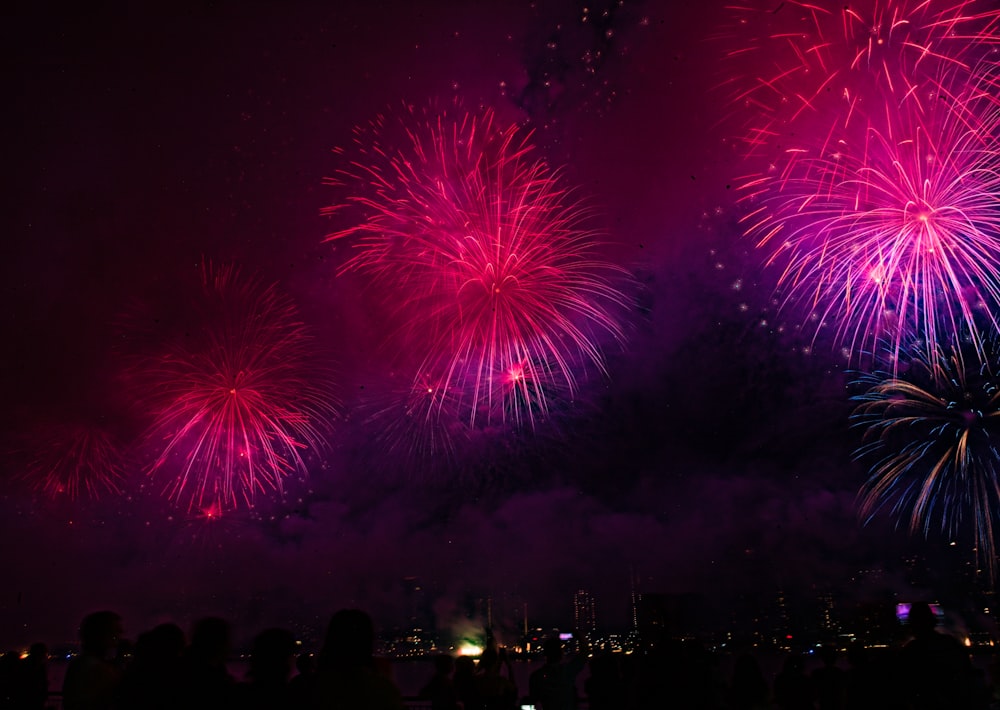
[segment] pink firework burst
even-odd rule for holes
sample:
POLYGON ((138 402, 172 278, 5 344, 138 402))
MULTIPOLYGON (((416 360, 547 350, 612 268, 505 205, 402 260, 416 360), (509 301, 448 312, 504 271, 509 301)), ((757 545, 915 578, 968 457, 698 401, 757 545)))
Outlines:
POLYGON ((329 182, 347 191, 346 199, 326 210, 331 216, 351 207, 357 215, 352 225, 329 234, 327 241, 350 240, 357 250, 344 267, 369 273, 401 321, 400 343, 421 362, 417 369, 449 392, 449 401, 470 424, 498 422, 534 426, 537 417, 546 415, 552 391, 577 392, 579 374, 590 367, 604 373, 603 338, 623 342, 623 331, 616 314, 629 300, 614 284, 627 278, 625 271, 598 257, 598 235, 585 227, 589 213, 562 183, 559 173, 537 157, 529 141, 531 133, 516 125, 501 126, 490 110, 477 115, 456 111, 427 109, 421 116, 409 110, 390 119, 381 117, 356 135, 357 158, 329 182))
POLYGON ((147 403, 156 415, 146 439, 157 449, 150 472, 169 476, 164 491, 175 501, 187 501, 188 510, 214 510, 217 515, 242 503, 252 505, 257 494, 282 490, 283 480, 292 473, 307 474, 305 450, 319 448, 325 442, 321 432, 336 411, 324 373, 316 368, 311 357, 311 339, 293 303, 274 286, 242 277, 236 268, 205 268, 198 306, 201 329, 174 343, 167 354, 143 362, 139 375, 147 388, 147 403))
POLYGON ((795 304, 807 312, 816 328, 832 325, 835 340, 852 354, 873 347, 878 339, 890 341, 895 352, 915 341, 935 344, 964 326, 977 333, 977 322, 985 319, 993 329, 1000 304, 1000 152, 996 149, 1000 115, 991 97, 985 92, 951 90, 943 83, 924 102, 887 106, 882 116, 870 121, 859 145, 843 144, 843 151, 805 158, 773 180, 751 180, 744 186, 747 202, 755 206, 744 219, 746 230, 782 269, 779 281, 786 305, 795 304))
POLYGON ((839 4, 789 0, 785 2, 752 2, 729 7, 732 20, 716 37, 731 48, 726 53, 731 71, 721 84, 743 133, 741 137, 750 154, 771 155, 805 138, 805 142, 815 144, 820 133, 827 144, 836 140, 837 133, 858 116, 863 128, 866 114, 879 110, 887 102, 922 101, 926 89, 942 72, 971 75, 997 43, 1000 10, 984 0, 954 0, 945 3, 928 0, 863 0, 859 3, 839 4))
POLYGON ((82 496, 97 498, 104 494, 119 494, 125 479, 125 463, 121 447, 111 434, 99 426, 80 423, 58 423, 46 425, 29 434, 21 448, 24 461, 20 466, 20 477, 35 491, 53 499, 63 497, 74 500, 82 496))

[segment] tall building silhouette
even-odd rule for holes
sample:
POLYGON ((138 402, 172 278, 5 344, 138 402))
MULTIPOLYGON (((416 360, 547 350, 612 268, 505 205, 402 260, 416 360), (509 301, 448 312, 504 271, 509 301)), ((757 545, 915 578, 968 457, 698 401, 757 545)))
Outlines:
POLYGON ((630 586, 631 602, 632 632, 637 632, 639 627, 638 610, 641 595, 638 589, 637 578, 635 571, 634 566, 630 566, 630 586))
POLYGON ((574 624, 577 631, 581 636, 591 638, 596 630, 596 613, 594 600, 592 595, 588 590, 580 589, 574 594, 574 624))

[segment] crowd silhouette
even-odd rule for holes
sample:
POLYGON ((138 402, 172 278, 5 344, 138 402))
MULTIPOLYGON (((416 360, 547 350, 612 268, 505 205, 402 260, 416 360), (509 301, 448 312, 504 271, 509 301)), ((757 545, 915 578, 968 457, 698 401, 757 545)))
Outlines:
POLYGON ((528 676, 527 687, 518 687, 510 656, 489 633, 480 658, 442 654, 433 659, 433 669, 417 695, 405 699, 393 677, 393 663, 375 655, 375 626, 366 611, 345 608, 332 615, 319 653, 303 650, 290 630, 266 628, 253 637, 244 677, 236 678, 229 668, 233 652, 233 629, 224 618, 204 617, 187 633, 177 624, 165 623, 139 634, 133 644, 126 640, 122 617, 107 609, 86 615, 79 627, 80 651, 67 665, 61 688, 49 688, 47 645, 37 642, 25 653, 6 652, 0 659, 0 709, 39 710, 55 706, 68 710, 171 710, 213 708, 260 710, 401 710, 408 706, 436 710, 660 710, 1000 710, 1000 658, 981 671, 972 662, 967 648, 952 636, 937 630, 937 619, 929 605, 917 603, 910 608, 908 639, 892 646, 869 648, 855 641, 843 655, 834 645, 821 647, 815 654, 788 653, 779 671, 769 680, 753 648, 729 657, 725 673, 721 657, 696 641, 651 637, 643 653, 628 654, 593 651, 584 643, 571 654, 557 637, 544 642, 542 662, 528 676))

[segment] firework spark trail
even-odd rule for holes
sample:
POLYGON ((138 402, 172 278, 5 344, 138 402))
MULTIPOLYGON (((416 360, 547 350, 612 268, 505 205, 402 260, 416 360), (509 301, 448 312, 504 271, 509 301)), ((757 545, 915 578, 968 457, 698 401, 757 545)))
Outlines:
POLYGON ((782 270, 777 282, 786 306, 800 306, 815 322, 816 332, 825 325, 833 325, 834 340, 853 354, 871 349, 880 338, 892 341, 897 352, 913 339, 931 343, 944 342, 962 326, 974 332, 984 323, 996 329, 995 313, 1000 312, 1000 153, 996 148, 1000 129, 1000 113, 990 95, 977 90, 962 96, 942 82, 935 101, 886 109, 881 119, 868 122, 864 144, 829 157, 807 158, 778 178, 750 180, 743 186, 745 202, 754 206, 743 218, 745 230, 782 270))
POLYGON ((387 454, 395 461, 401 461, 416 470, 432 461, 445 468, 454 461, 457 450, 468 437, 468 432, 461 417, 458 402, 446 382, 419 374, 402 387, 390 387, 385 396, 377 397, 365 421, 375 432, 372 440, 381 454, 387 454))
POLYGON ((352 206, 360 214, 354 225, 328 235, 327 241, 351 240, 358 250, 343 268, 367 272, 381 287, 403 325, 398 335, 406 350, 419 354, 421 376, 439 380, 461 403, 462 416, 475 426, 477 419, 535 426, 537 416, 546 414, 548 393, 552 387, 576 393, 578 373, 589 366, 604 371, 601 337, 623 341, 623 330, 614 312, 629 301, 614 284, 628 277, 623 270, 597 257, 597 235, 583 227, 590 215, 561 183, 560 174, 534 155, 529 133, 516 125, 500 127, 491 111, 475 114, 429 109, 421 116, 409 110, 392 123, 383 116, 355 135, 360 158, 329 182, 348 191, 346 199, 325 211, 332 215, 352 206))
MULTIPOLYGON (((905 377, 881 371, 861 377, 857 383, 866 389, 853 399, 859 403, 852 416, 855 426, 864 428, 864 441, 855 454, 856 459, 872 461, 869 477, 859 492, 860 513, 868 521, 885 508, 912 532, 929 535, 936 526, 942 533, 956 537, 970 522, 977 549, 981 551, 992 579, 997 575, 994 517, 1000 509, 1000 354, 996 338, 978 338, 975 348, 971 339, 947 349, 935 346, 918 350, 905 377)), ((895 351, 888 352, 895 362, 895 351)))
POLYGON ((121 448, 109 433, 98 427, 82 424, 50 424, 31 438, 30 451, 19 478, 24 481, 34 490, 51 498, 66 496, 73 501, 82 495, 95 499, 104 493, 119 494, 125 479, 125 464, 121 448))
POLYGON ((726 52, 730 71, 720 87, 727 95, 732 112, 729 118, 738 122, 749 155, 773 156, 804 139, 805 145, 829 147, 857 120, 864 126, 865 114, 877 111, 887 103, 923 102, 926 87, 945 71, 971 80, 984 61, 989 61, 999 40, 1000 10, 981 0, 959 0, 942 4, 923 0, 868 0, 848 6, 788 0, 775 9, 774 4, 751 3, 728 7, 732 21, 715 39, 732 48, 726 52))
POLYGON ((189 509, 230 509, 242 503, 253 504, 256 494, 282 490, 283 478, 293 473, 307 474, 303 451, 323 446, 322 429, 336 411, 325 376, 313 366, 310 357, 310 338, 291 300, 258 280, 242 278, 235 267, 205 268, 200 312, 203 330, 189 342, 173 344, 169 354, 147 360, 138 375, 149 387, 148 401, 156 415, 146 439, 158 450, 150 472, 170 475, 164 491, 175 501, 187 500, 189 509))

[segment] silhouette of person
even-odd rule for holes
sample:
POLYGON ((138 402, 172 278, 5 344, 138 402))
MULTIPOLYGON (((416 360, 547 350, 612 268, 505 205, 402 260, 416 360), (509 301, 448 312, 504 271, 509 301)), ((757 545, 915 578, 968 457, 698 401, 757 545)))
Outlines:
POLYGON ((458 700, 467 708, 471 707, 471 703, 474 695, 474 690, 476 670, 475 660, 471 656, 461 655, 455 661, 455 669, 453 677, 453 682, 458 700))
POLYGON ((101 710, 114 707, 122 676, 120 668, 113 662, 124 631, 121 617, 113 611, 104 610, 89 614, 82 620, 79 631, 81 646, 80 655, 73 659, 67 668, 63 684, 63 710, 101 710))
POLYGON ((638 709, 650 707, 666 707, 675 704, 684 705, 685 683, 688 679, 683 677, 681 672, 684 650, 682 642, 669 636, 664 629, 660 628, 642 637, 648 643, 646 653, 637 656, 632 677, 629 686, 630 706, 638 709))
POLYGON ((914 710, 959 710, 976 707, 974 690, 975 682, 971 661, 965 649, 956 638, 936 631, 937 619, 934 612, 926 601, 911 604, 908 620, 913 638, 904 645, 900 656, 900 677, 902 695, 914 710))
POLYGON ((569 662, 563 661, 563 642, 557 638, 550 638, 543 643, 544 664, 529 675, 529 695, 533 703, 542 710, 571 710, 577 706, 576 679, 587 663, 586 655, 582 653, 575 654, 569 662))
POLYGON ((0 707, 4 708, 13 706, 17 696, 18 688, 19 655, 13 651, 4 651, 0 657, 0 707))
POLYGON ((736 659, 728 695, 730 706, 735 710, 762 710, 768 708, 769 687, 757 659, 749 653, 743 653, 736 659))
POLYGON ((791 653, 785 659, 782 670, 775 678, 773 692, 775 704, 782 710, 813 710, 813 687, 805 672, 804 658, 797 653, 791 653))
POLYGON ((1000 656, 994 655, 987 668, 987 675, 985 693, 990 710, 1000 707, 1000 656))
MULTIPOLYGON (((20 710, 42 710, 45 706, 48 693, 48 677, 47 672, 48 650, 44 643, 35 643, 30 646, 28 654, 23 658, 12 656, 9 682, 6 695, 11 707, 20 710)), ((0 707, 8 707, 1 702, 0 707)))
POLYGON ((459 706, 458 698, 452 677, 455 667, 455 659, 449 654, 440 654, 434 658, 434 673, 418 694, 419 699, 430 701, 431 710, 458 710, 459 706))
POLYGON ((670 683, 674 689, 673 697, 676 706, 702 710, 715 710, 725 706, 725 697, 726 685, 717 656, 706 648, 701 642, 694 639, 686 639, 681 643, 673 667, 670 671, 670 683))
POLYGON ((829 645, 824 645, 820 649, 818 654, 822 662, 821 666, 813 670, 810 676, 819 710, 845 710, 846 686, 846 672, 837 666, 837 650, 835 646, 829 645))
POLYGON ((292 671, 296 647, 294 635, 288 629, 272 628, 260 632, 254 639, 250 656, 250 665, 247 675, 248 681, 237 685, 235 706, 249 710, 284 710, 290 706, 289 681, 292 671))
POLYGON ((472 686, 472 696, 466 704, 466 710, 514 710, 517 702, 517 690, 509 660, 505 652, 497 649, 494 644, 489 644, 480 658, 474 682, 472 686), (500 674, 506 668, 506 676, 500 674))
POLYGON ((847 656, 849 667, 846 675, 845 706, 854 710, 874 710, 885 707, 883 701, 888 692, 883 674, 879 674, 872 660, 869 652, 862 641, 856 640, 848 646, 847 656))
POLYGON ((185 702, 186 707, 212 709, 231 706, 235 682, 226 665, 231 649, 231 627, 227 621, 218 617, 206 617, 197 622, 192 631, 190 644, 185 653, 183 664, 185 702))
POLYGON ((374 656, 374 626, 371 618, 366 612, 356 609, 344 609, 335 613, 331 618, 320 654, 314 691, 311 706, 318 709, 331 710, 403 710, 402 696, 385 668, 380 668, 374 656))
POLYGON ((313 693, 316 675, 317 659, 312 653, 300 653, 297 657, 295 663, 297 674, 293 676, 289 682, 289 690, 290 706, 296 708, 306 707, 313 693))
POLYGON ((181 683, 182 679, 182 660, 185 647, 185 636, 180 627, 172 623, 164 623, 139 635, 136 642, 132 662, 126 670, 123 678, 119 707, 123 710, 172 710, 184 707, 181 683))
POLYGON ((590 669, 589 676, 585 682, 585 689, 590 710, 617 710, 623 706, 625 694, 624 680, 620 660, 617 655, 608 652, 595 654, 590 660, 590 669))

